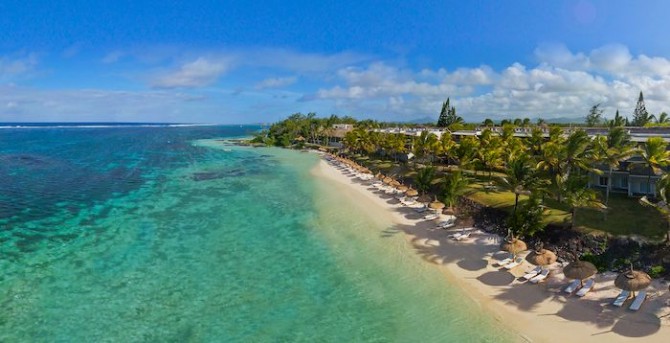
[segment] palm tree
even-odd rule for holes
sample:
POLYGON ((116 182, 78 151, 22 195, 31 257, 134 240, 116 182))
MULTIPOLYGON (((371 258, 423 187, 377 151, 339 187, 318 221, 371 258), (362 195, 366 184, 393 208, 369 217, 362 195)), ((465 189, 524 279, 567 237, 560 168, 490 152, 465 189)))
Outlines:
POLYGON ((581 208, 599 209, 603 211, 606 207, 598 198, 598 192, 588 187, 583 177, 573 176, 567 179, 564 185, 565 202, 571 208, 571 229, 574 229, 576 221, 577 210, 581 208))
POLYGON ((437 155, 444 156, 447 165, 449 165, 449 160, 455 155, 456 144, 452 138, 452 136, 450 132, 447 131, 442 133, 440 137, 439 142, 437 145, 438 149, 437 150, 437 155))
POLYGON ((476 160, 488 171, 488 178, 490 183, 492 178, 492 174, 493 170, 500 168, 503 164, 502 151, 501 147, 497 146, 489 146, 491 147, 481 148, 477 151, 477 156, 476 160))
POLYGON ((456 149, 456 156, 459 162, 459 166, 461 169, 465 169, 469 167, 474 160, 479 149, 479 141, 475 137, 471 136, 467 136, 462 138, 456 149))
POLYGON ((562 168, 565 172, 564 177, 569 177, 571 172, 573 169, 582 170, 588 170, 593 168, 589 164, 591 159, 589 146, 590 144, 590 140, 586 131, 579 129, 569 135, 563 146, 564 148, 563 158, 564 157, 563 163, 566 168, 562 168))
POLYGON ((650 137, 639 152, 642 159, 641 164, 648 168, 648 174, 647 193, 651 192, 651 179, 652 173, 656 174, 660 172, 662 167, 667 165, 670 161, 670 155, 667 150, 667 145, 661 137, 650 137))
POLYGON ((491 130, 487 128, 488 129, 483 130, 479 138, 479 148, 477 151, 477 155, 476 160, 488 171, 489 177, 489 182, 491 179, 492 171, 502 165, 502 142, 499 136, 493 134, 491 130))
MULTIPOLYGON (((438 140, 436 135, 427 131, 422 131, 421 134, 414 139, 414 147, 413 152, 417 159, 422 159, 429 155, 434 151, 437 144, 438 140)), ((432 163, 432 155, 430 160, 432 163)))
POLYGON ((665 243, 670 245, 670 206, 667 204, 670 199, 670 174, 666 173, 665 172, 657 184, 656 190, 658 195, 661 201, 655 203, 650 201, 646 195, 639 200, 642 205, 649 206, 656 208, 665 218, 668 226, 667 227, 666 238, 665 243))
POLYGON ((540 156, 542 151, 542 146, 545 140, 544 137, 544 132, 538 127, 533 127, 532 132, 531 130, 531 135, 528 139, 528 144, 530 149, 530 153, 534 156, 540 156))
POLYGON ((513 155, 507 162, 507 167, 505 170, 505 175, 501 177, 499 183, 501 187, 514 193, 515 195, 515 202, 512 216, 516 219, 516 213, 518 206, 520 195, 529 195, 533 187, 538 184, 538 180, 528 158, 524 153, 520 155, 513 155))
POLYGON ((456 171, 445 174, 442 185, 443 189, 443 201, 449 208, 453 210, 453 208, 458 202, 459 197, 463 195, 468 189, 470 183, 470 179, 464 175, 461 171, 456 171))
POLYGON ((606 207, 608 204, 611 186, 612 173, 615 168, 618 168, 621 162, 629 158, 638 151, 630 142, 630 139, 628 135, 622 127, 614 127, 610 129, 607 137, 598 135, 594 141, 595 153, 595 160, 607 166, 608 170, 608 174, 606 192, 605 203, 606 207))
POLYGON ((418 170, 414 181, 416 189, 420 191, 424 195, 429 189, 432 183, 435 173, 435 167, 429 166, 418 170))

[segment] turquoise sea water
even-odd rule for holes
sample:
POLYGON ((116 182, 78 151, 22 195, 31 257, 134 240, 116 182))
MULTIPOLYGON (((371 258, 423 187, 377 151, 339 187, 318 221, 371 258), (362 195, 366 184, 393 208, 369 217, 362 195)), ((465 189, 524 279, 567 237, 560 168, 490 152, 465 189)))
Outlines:
POLYGON ((441 272, 417 256, 401 234, 389 234, 390 221, 386 218, 371 218, 366 211, 339 195, 334 185, 309 174, 319 159, 316 155, 276 149, 253 149, 228 146, 211 138, 243 135, 252 128, 227 127, 131 128, 85 129, 0 129, 0 313, 0 341, 53 342, 394 342, 497 342, 510 340, 500 326, 450 284, 441 272))

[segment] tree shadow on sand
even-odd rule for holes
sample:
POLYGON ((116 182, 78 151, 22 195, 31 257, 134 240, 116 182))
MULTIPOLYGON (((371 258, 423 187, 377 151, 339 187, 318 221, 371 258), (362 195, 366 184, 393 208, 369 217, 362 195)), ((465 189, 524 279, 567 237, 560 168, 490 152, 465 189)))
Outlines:
POLYGON ((661 325, 661 321, 659 317, 651 313, 639 312, 632 312, 626 308, 619 308, 611 306, 608 300, 595 300, 571 296, 562 300, 562 307, 557 313, 545 315, 555 315, 567 320, 592 324, 598 328, 610 328, 610 330, 592 333, 595 335, 599 335, 611 333, 626 337, 643 337, 651 335, 660 330, 661 325))
MULTIPOLYGON (((530 287, 543 287, 543 285, 530 284, 526 283, 513 286, 496 295, 495 299, 505 302, 506 304, 515 306, 521 310, 528 311, 533 309, 541 303, 548 299, 547 294, 530 289, 530 287)), ((514 276, 508 273, 512 278, 514 276)))
POLYGON ((476 279, 485 284, 491 286, 505 286, 510 284, 516 279, 513 275, 505 271, 491 271, 483 274, 477 277, 476 279))
POLYGON ((462 269, 464 269, 470 271, 477 271, 486 268, 488 264, 488 261, 483 259, 463 259, 459 261, 458 260, 457 265, 462 269))

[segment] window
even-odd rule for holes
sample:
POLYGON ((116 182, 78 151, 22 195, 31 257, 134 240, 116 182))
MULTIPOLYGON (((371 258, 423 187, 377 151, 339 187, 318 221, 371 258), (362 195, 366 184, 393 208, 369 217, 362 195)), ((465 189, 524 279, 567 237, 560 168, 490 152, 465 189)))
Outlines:
POLYGON ((608 184, 608 177, 604 177, 603 176, 599 177, 599 185, 602 186, 607 186, 608 184))
POLYGON ((640 193, 647 194, 648 192, 648 186, 647 182, 643 182, 641 183, 640 184, 640 193))
POLYGON ((622 178, 621 176, 620 182, 621 188, 628 188, 628 176, 623 176, 622 178))

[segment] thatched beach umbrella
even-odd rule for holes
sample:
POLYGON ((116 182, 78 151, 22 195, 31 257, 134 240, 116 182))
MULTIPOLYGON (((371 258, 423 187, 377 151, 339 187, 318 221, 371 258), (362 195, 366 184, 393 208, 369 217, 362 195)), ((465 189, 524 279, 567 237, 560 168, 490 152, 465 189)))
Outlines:
POLYGON ((529 262, 539 266, 544 266, 552 264, 557 261, 557 256, 553 251, 541 248, 537 250, 532 251, 526 258, 529 262))
POLYGON ((382 180, 386 177, 380 172, 378 172, 375 176, 377 179, 382 180))
POLYGON ((615 286, 624 290, 633 292, 633 296, 635 296, 635 292, 643 289, 647 287, 651 284, 652 279, 647 273, 640 271, 634 271, 631 265, 631 270, 619 274, 615 280, 615 286))
POLYGON ((517 253, 527 250, 527 246, 525 242, 512 236, 509 236, 501 245, 501 250, 503 250, 509 252, 513 255, 516 256, 517 253))
POLYGON ((406 192, 408 189, 408 187, 403 185, 401 185, 397 187, 397 191, 401 192, 402 193, 406 192))
POLYGON ((573 279, 579 279, 582 286, 583 286, 583 280, 589 278, 597 273, 597 269, 592 263, 579 260, 577 257, 576 260, 570 263, 563 268, 563 272, 566 277, 573 279))
POLYGON ((418 191, 414 189, 412 189, 410 188, 406 193, 407 196, 412 197, 418 196, 418 191))
POLYGON ((437 201, 434 201, 429 204, 429 207, 434 210, 442 210, 445 206, 445 204, 441 202, 437 201))
POLYGON ((401 185, 399 181, 395 180, 394 180, 388 185, 395 187, 399 187, 401 185))
POLYGON ((382 181, 384 182, 382 183, 389 184, 393 181, 393 179, 389 177, 385 177, 382 181))

